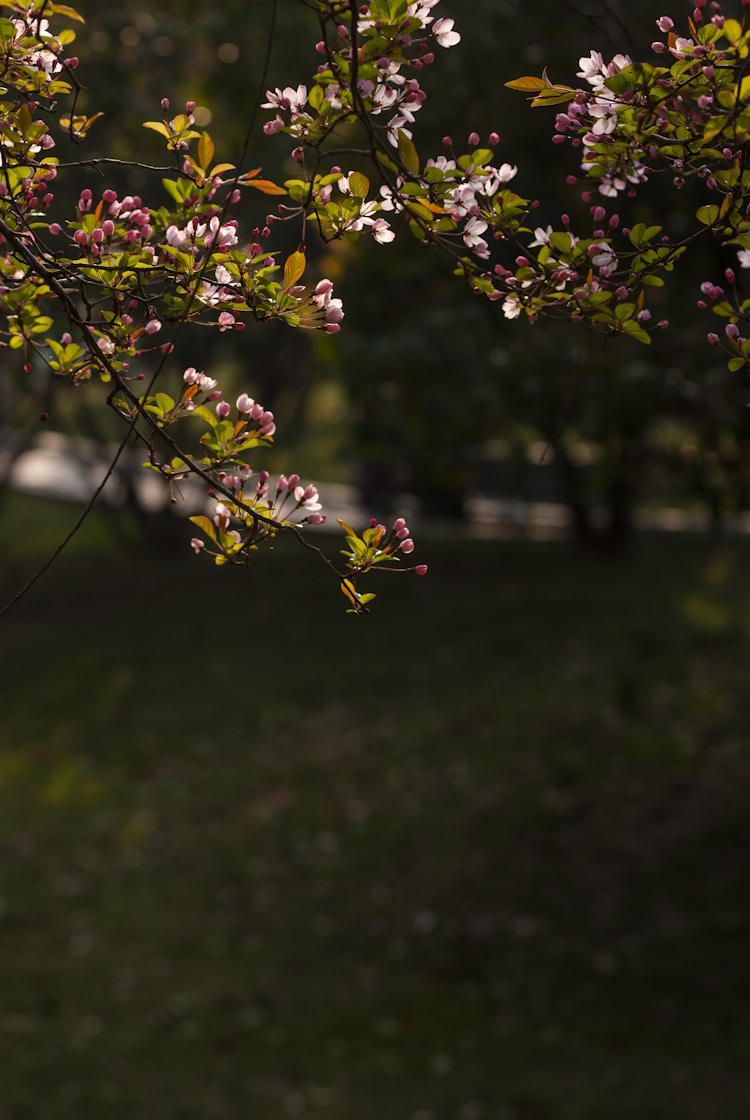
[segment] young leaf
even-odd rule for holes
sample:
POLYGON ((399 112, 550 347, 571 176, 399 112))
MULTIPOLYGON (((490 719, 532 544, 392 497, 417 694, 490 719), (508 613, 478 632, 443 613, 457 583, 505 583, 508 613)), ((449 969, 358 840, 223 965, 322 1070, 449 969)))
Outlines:
POLYGON ((201 169, 208 169, 215 152, 215 146, 209 134, 204 131, 200 137, 197 146, 197 153, 201 169))
POLYGON ((143 127, 150 129, 159 133, 169 140, 170 137, 170 132, 168 126, 163 122, 157 122, 149 121, 147 122, 143 122, 143 127))
POLYGON ((298 251, 294 251, 286 261, 284 267, 284 289, 288 292, 291 287, 297 282, 304 273, 306 262, 305 253, 298 251))
POLYGON ((544 89, 548 84, 544 79, 533 76, 527 76, 516 79, 504 83, 506 87, 523 92, 538 92, 544 89))

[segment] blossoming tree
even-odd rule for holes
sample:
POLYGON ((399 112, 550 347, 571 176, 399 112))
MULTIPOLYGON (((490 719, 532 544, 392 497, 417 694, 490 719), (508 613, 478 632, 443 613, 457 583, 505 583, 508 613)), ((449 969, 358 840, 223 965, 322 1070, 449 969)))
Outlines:
MULTIPOLYGON (((77 60, 68 53, 80 16, 67 5, 38 0, 0 3, 2 53, 0 208, 2 341, 28 373, 35 367, 75 385, 94 379, 104 383, 106 403, 124 422, 120 453, 131 439, 142 445, 146 466, 175 491, 187 476, 201 480, 212 506, 190 518, 199 533, 191 547, 221 563, 245 563, 256 548, 285 532, 319 554, 336 576, 352 611, 363 613, 373 595, 360 592, 358 579, 374 569, 425 572, 425 565, 403 566, 415 545, 402 517, 388 529, 375 521, 361 533, 344 524, 343 566, 324 557, 306 531, 325 520, 317 489, 292 473, 272 479, 254 459, 275 438, 275 417, 244 391, 230 403, 210 371, 186 368, 175 391, 171 364, 175 334, 197 324, 224 333, 276 318, 293 327, 337 333, 345 312, 328 278, 305 279, 310 226, 324 242, 365 235, 386 248, 404 227, 421 245, 441 251, 478 297, 496 304, 505 318, 559 316, 642 344, 668 323, 652 320, 648 294, 664 285, 694 241, 709 238, 735 249, 739 267, 750 267, 750 172, 744 171, 744 152, 750 130, 749 32, 743 22, 700 0, 682 30, 663 15, 647 62, 592 52, 578 63, 582 87, 556 84, 545 75, 514 78, 507 85, 530 95, 534 107, 556 106, 554 141, 580 150, 580 169, 567 186, 582 189, 590 214, 589 228, 577 230, 564 212, 557 227, 534 225, 535 202, 514 192, 517 168, 495 156, 501 137, 470 134, 462 147, 445 136, 442 152, 420 153, 417 124, 425 99, 419 73, 461 40, 453 20, 438 15, 438 0, 316 0, 318 65, 310 81, 267 91, 264 134, 289 138, 299 173, 281 185, 217 158, 212 138, 196 125, 192 101, 175 115, 165 97, 159 119, 145 123, 166 148, 168 161, 162 168, 164 196, 154 201, 88 185, 97 181, 85 164, 60 162, 53 133, 61 127, 81 142, 96 118, 77 114, 77 60), (654 177, 668 174, 676 190, 692 178, 706 191, 689 232, 674 240, 659 225, 626 225, 619 211, 620 199, 647 190, 654 177), (243 232, 232 212, 247 190, 269 199, 251 231, 243 232), (295 224, 298 248, 284 259, 273 244, 280 224, 295 224), (74 212, 58 213, 57 185, 63 175, 77 186, 74 212)), ((744 330, 750 311, 730 267, 722 278, 705 280, 698 305, 723 320, 723 331, 708 331, 708 342, 726 350, 730 370, 738 372, 750 363, 750 342, 744 330)))

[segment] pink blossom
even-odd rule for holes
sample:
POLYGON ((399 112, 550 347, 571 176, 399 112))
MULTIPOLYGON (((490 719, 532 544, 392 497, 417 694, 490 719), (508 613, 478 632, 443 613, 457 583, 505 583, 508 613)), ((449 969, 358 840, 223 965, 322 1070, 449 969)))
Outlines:
POLYGON ((319 500, 319 494, 317 488, 311 483, 306 487, 296 486, 294 490, 294 497, 297 503, 297 508, 303 508, 311 512, 316 512, 320 510, 322 506, 319 500))
POLYGON ((459 33, 453 30, 454 24, 454 20, 449 18, 442 18, 435 21, 432 27, 432 33, 440 46, 448 48, 457 44, 461 41, 461 37, 459 33))
POLYGON ((520 316, 522 308, 520 301, 515 295, 507 295, 503 303, 502 308, 504 316, 509 319, 514 319, 520 316))
POLYGON ((307 102, 308 92, 306 87, 301 84, 294 88, 289 86, 282 89, 277 87, 274 91, 266 91, 267 101, 260 107, 265 108, 280 108, 284 110, 298 112, 302 110, 307 102))

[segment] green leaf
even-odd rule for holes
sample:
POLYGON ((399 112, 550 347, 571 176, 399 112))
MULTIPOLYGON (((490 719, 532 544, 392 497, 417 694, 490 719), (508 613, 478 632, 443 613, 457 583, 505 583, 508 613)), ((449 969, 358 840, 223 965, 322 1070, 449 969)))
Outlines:
MULTIPOLYGON (((389 170, 395 173, 398 172, 398 167, 394 160, 390 158, 387 154, 378 150, 376 154, 378 161, 389 170)), ((441 173, 441 178, 443 177, 441 173)))
POLYGON ((319 111, 321 106, 325 99, 324 91, 320 85, 314 85, 311 89, 309 95, 308 102, 315 111, 319 111))
POLYGON ((399 130, 398 137, 398 150, 399 156, 404 167, 413 174, 419 173, 420 165, 420 160, 415 146, 412 141, 403 130, 399 130))
POLYGON ((562 85, 551 85, 531 101, 531 107, 544 107, 569 102, 575 95, 577 91, 573 88, 562 85))
POLYGON ((622 323, 622 330, 632 338, 645 344, 650 344, 651 338, 649 334, 641 328, 637 321, 631 319, 622 323))
POLYGON ((367 196, 370 186, 370 180, 363 174, 354 170, 349 176, 349 186, 354 197, 364 200, 367 196))
POLYGON ((707 226, 712 225, 716 220, 719 214, 719 206, 714 204, 707 204, 698 208, 696 215, 698 221, 707 226))

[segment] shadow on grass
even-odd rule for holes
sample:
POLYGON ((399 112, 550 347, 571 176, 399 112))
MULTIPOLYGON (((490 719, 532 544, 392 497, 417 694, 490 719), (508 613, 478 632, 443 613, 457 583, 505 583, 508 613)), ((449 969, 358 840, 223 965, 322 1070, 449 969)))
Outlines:
MULTIPOLYGON (((7 617, 0 631, 5 696, 0 723, 3 960, 0 969, 1 1120, 67 1120, 104 1114, 117 1120, 162 1120, 309 1115, 328 1120, 699 1120, 750 1113, 750 1034, 745 1013, 748 984, 748 637, 747 546, 716 549, 691 539, 643 539, 625 566, 582 562, 560 545, 419 540, 428 578, 383 580, 370 618, 347 617, 331 579, 291 547, 263 556, 247 571, 218 571, 191 554, 167 561, 114 549, 93 523, 85 540, 7 617)), ((6 590, 36 549, 10 534, 6 590)))

